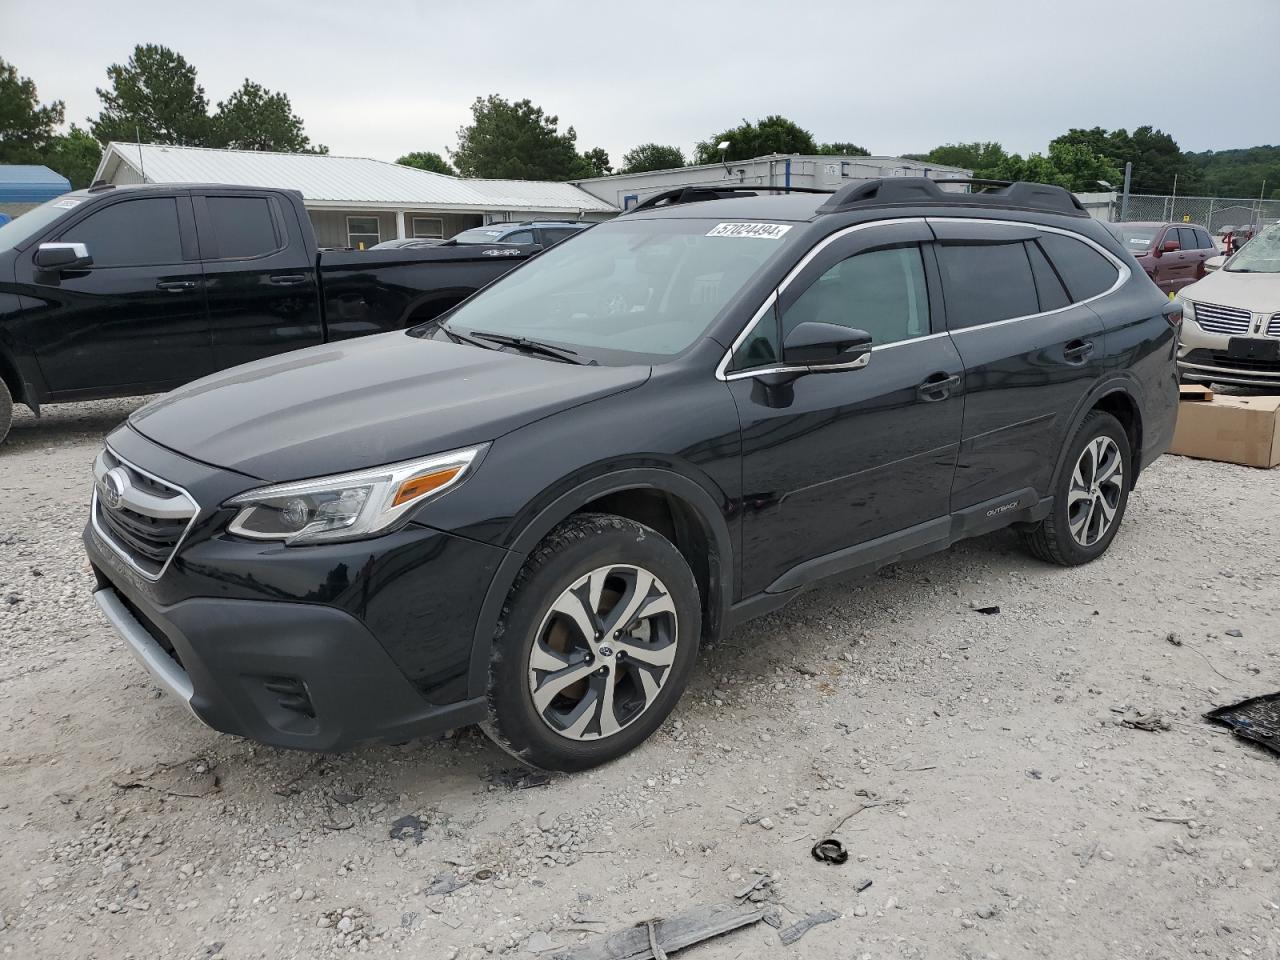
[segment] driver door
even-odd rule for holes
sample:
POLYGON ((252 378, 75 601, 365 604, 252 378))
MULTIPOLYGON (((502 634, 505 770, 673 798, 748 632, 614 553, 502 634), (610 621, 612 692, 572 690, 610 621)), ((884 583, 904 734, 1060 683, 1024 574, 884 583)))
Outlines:
POLYGON ((962 429, 963 366, 943 322, 937 269, 929 245, 933 235, 922 219, 857 227, 822 247, 780 291, 775 303, 740 345, 726 375, 740 414, 743 446, 742 595, 782 591, 872 560, 945 539, 949 532, 949 497, 962 429), (772 370, 786 370, 786 356, 779 346, 799 322, 839 323, 872 334, 873 349, 865 368, 806 374, 782 384, 772 370))

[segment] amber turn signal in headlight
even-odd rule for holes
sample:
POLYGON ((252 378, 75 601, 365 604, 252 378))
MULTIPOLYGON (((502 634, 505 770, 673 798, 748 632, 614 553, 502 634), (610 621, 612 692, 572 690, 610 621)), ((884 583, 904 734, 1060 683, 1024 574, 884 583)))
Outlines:
POLYGON ((250 491, 228 500, 226 505, 240 509, 228 527, 228 533, 250 539, 282 541, 290 545, 360 539, 385 533, 404 520, 413 507, 448 490, 460 483, 484 449, 483 445, 412 461, 408 461, 348 474, 281 484, 250 491))

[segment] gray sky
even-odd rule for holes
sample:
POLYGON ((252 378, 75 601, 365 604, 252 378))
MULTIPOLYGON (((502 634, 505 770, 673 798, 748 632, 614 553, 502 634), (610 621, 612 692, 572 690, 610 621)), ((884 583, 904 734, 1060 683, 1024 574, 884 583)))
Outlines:
POLYGON ((1010 2, 919 0, 699 3, 557 0, 372 0, 276 0, 207 2, 64 0, 52 7, 27 0, 0 0, 0 54, 37 82, 42 100, 64 99, 69 119, 81 123, 100 109, 96 93, 111 62, 124 62, 137 42, 170 45, 193 63, 212 104, 228 95, 246 77, 289 95, 310 136, 336 153, 392 160, 409 150, 450 148, 475 96, 497 93, 512 99, 529 98, 577 129, 579 149, 604 146, 617 164, 626 149, 645 141, 677 144, 688 153, 695 142, 739 121, 781 112, 824 140, 854 141, 877 154, 920 152, 947 141, 998 140, 1015 152, 1043 151, 1049 139, 1070 127, 1154 125, 1172 134, 1185 150, 1221 149, 1280 142, 1276 60, 1280 44, 1280 0, 1239 0, 1217 5, 1198 0, 1029 0, 1010 2))

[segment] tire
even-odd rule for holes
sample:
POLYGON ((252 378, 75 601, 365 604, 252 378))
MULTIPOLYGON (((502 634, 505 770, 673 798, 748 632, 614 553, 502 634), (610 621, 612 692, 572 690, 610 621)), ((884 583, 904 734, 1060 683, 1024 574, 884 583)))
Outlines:
POLYGON ((7 384, 0 378, 0 445, 4 442, 11 427, 13 410, 13 401, 7 384))
POLYGON ((1122 522, 1132 481, 1132 455, 1127 435, 1119 421, 1109 413, 1095 410, 1086 417, 1070 441, 1062 473, 1055 484, 1053 509, 1048 516, 1022 534, 1027 547, 1038 559, 1065 566, 1080 565, 1096 559, 1108 549, 1122 522), (1101 470, 1096 460, 1101 455, 1101 470))
POLYGON ((532 552, 511 588, 497 628, 490 665, 488 721, 481 726, 497 744, 526 765, 546 770, 581 771, 609 761, 637 747, 661 725, 683 692, 696 659, 701 629, 701 606, 695 577, 675 546, 655 530, 625 518, 603 514, 579 514, 556 527, 532 552), (630 624, 614 622, 626 615, 630 624))

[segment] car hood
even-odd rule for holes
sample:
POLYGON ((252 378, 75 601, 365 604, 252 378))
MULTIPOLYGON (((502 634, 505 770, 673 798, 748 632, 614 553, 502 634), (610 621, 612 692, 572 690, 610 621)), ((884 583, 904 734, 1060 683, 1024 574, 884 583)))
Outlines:
POLYGON ((130 418, 130 425, 144 436, 189 458, 272 482, 309 478, 401 461, 490 440, 556 412, 638 386, 650 376, 650 367, 575 365, 525 355, 415 337, 399 332, 309 348, 240 366, 188 384, 142 408, 130 418))
POLYGON ((1253 313, 1271 313, 1280 312, 1280 273, 1244 273, 1219 270, 1209 274, 1204 278, 1183 288, 1182 296, 1198 303, 1208 303, 1247 310, 1253 313))

